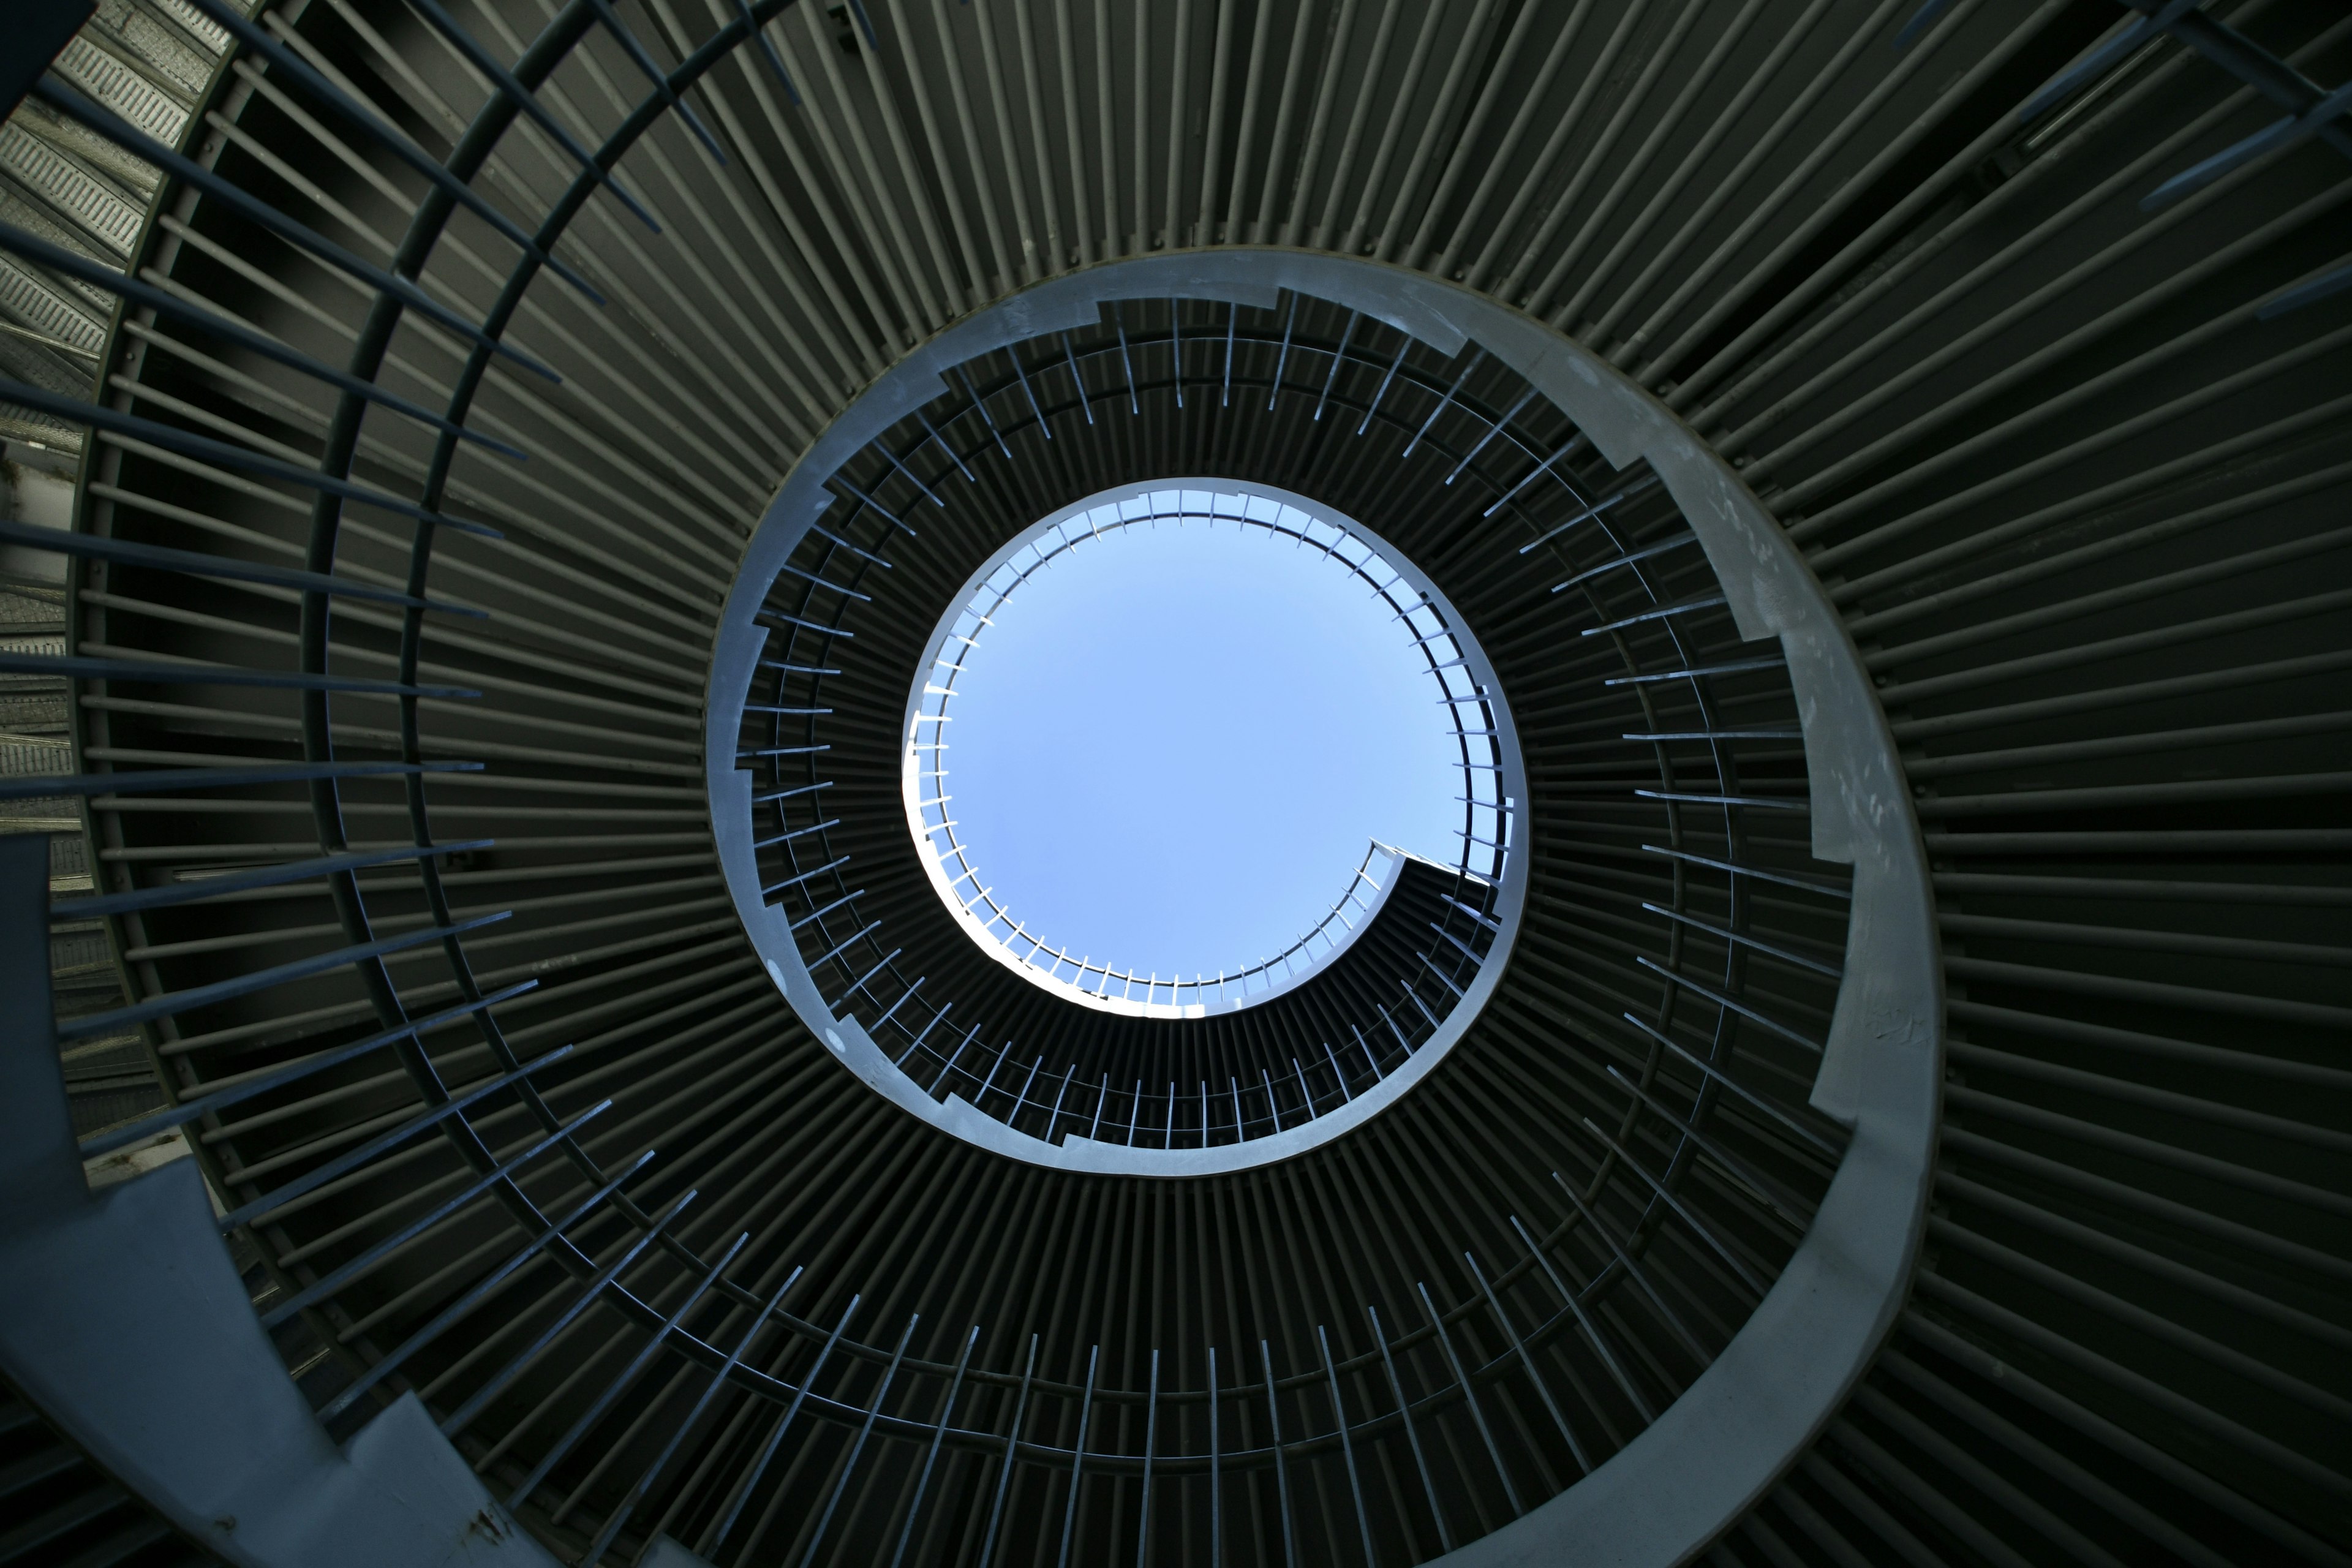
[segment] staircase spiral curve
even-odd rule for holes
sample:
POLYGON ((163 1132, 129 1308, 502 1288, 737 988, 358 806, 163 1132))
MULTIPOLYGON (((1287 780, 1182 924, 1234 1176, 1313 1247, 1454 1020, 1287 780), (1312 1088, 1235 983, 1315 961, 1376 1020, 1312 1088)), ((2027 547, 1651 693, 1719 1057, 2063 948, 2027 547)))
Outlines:
MULTIPOLYGON (((0 558, 9 826, 39 835, 0 952, 29 996, 0 1084, 95 1183, 11 1164, 5 1232, 63 1248, 61 1214, 169 1235, 233 1286, 178 1325, 266 1337, 287 1450, 353 1468, 431 1453, 498 1551, 575 1563, 2104 1564, 2352 1562, 2352 1086, 2346 672, 2352 462, 2352 19, 2299 0, 113 0, 54 20, 0 139, 0 415, 14 499, 0 558), (1032 983, 958 929, 908 824, 908 726, 942 616, 1041 519, 1150 493, 1295 495, 1394 551, 1399 613, 1464 659, 1445 709, 1474 773, 1455 863, 1412 863, 1345 949, 1279 996, 1197 1016, 1127 1016, 1032 983)), ((128 1328, 153 1308, 91 1274, 34 1287, 0 1323, 16 1451, 0 1562, 288 1561, 336 1523, 197 1508, 201 1451, 244 1407, 128 1328)))

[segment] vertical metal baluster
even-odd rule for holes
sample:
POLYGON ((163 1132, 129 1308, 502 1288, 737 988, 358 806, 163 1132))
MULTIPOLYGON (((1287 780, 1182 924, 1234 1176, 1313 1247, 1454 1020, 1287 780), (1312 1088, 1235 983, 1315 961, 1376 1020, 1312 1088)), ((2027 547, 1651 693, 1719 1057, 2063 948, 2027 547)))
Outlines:
POLYGON ((973 387, 962 366, 957 365, 956 374, 962 384, 972 407, 979 413, 1003 457, 1010 462, 1011 454, 985 403, 973 387))
POLYGON ((1033 1333, 1012 1422, 1009 1428, 988 1530, 976 1568, 987 1568, 992 1559, 1012 1470, 1021 1426, 1025 1412, 1038 1345, 1038 1335, 1033 1333))
POLYGON ((936 1089, 946 1082, 954 1071, 963 1053, 976 1037, 981 1025, 976 1024, 959 1044, 955 1052, 947 1058, 939 1075, 933 1081, 932 1087, 936 1089))
MULTIPOLYGON (((458 1411, 440 1424, 444 1436, 455 1436, 565 1327, 602 1296, 603 1291, 644 1251, 696 1194, 691 1189, 674 1203, 613 1262, 599 1271, 534 1341, 480 1387, 458 1411)), ((467 1298, 444 1313, 416 1337, 371 1371, 371 1376, 347 1390, 325 1408, 320 1418, 330 1419, 355 1396, 354 1390, 369 1385, 389 1365, 404 1360, 411 1348, 431 1339, 481 1296, 487 1287, 478 1287, 467 1298)), ((562 1226, 552 1226, 543 1239, 551 1239, 562 1226)))
POLYGON ((1376 391, 1375 396, 1369 405, 1356 434, 1360 437, 1365 433, 1400 368, 1404 358, 1415 341, 1408 336, 1401 342, 1391 363, 1376 391))
POLYGON ((992 1064, 990 1072, 982 1081, 971 1102, 975 1110, 981 1110, 987 1094, 992 1091, 995 1077, 1008 1058, 1012 1043, 1009 1039, 1005 1047, 1001 1047, 998 1055, 992 1064))
POLYGON ((1181 411, 1183 406, 1181 371, 1181 300, 1171 298, 1170 301, 1171 315, 1171 350, 1173 367, 1172 382, 1176 407, 1181 411))
POLYGON ((928 499, 931 500, 936 507, 944 509, 945 503, 933 488, 911 468, 888 445, 877 443, 875 447, 887 462, 928 499))
POLYGON ((830 1355, 862 1301, 862 1297, 855 1294, 794 1394, 793 1400, 770 1436, 707 1548, 705 1553, 716 1552, 728 1537, 830 1355))
MULTIPOLYGON (((1571 452, 1582 438, 1580 432, 1558 447, 1482 512, 1481 518, 1490 518, 1571 452)), ((1570 487, 1571 498, 1581 503, 1581 498, 1570 487)))
MULTIPOLYGON (((404 275, 385 272, 213 170, 179 154, 58 78, 42 77, 32 82, 29 95, 111 143, 198 190, 354 280, 386 294, 483 347, 554 383, 562 379, 556 372, 488 332, 468 316, 434 298, 404 275)), ((69 416, 79 423, 91 423, 85 409, 69 416)), ((314 480, 325 478, 318 469, 306 469, 314 480)))
POLYGON ((1042 435, 1048 440, 1052 440, 1052 432, 1027 377, 1016 345, 1005 351, 1035 417, 1042 435))
POLYGON ((1266 1398, 1268 1402, 1270 1437, 1277 1481, 1277 1499, 1283 1534, 1285 1562, 1288 1568, 1296 1568, 1296 1553, 1286 1461, 1281 1439, 1275 1379, 1271 1369, 1270 1344, 1262 1338, 1261 1348, 1266 1398))
MULTIPOLYGON (((945 1018, 955 1004, 951 1001, 936 1012, 930 1021, 925 1024, 922 1030, 915 1035, 908 1048, 893 1064, 900 1067, 921 1046, 930 1030, 945 1018)), ((911 988, 908 994, 912 994, 911 988)))
POLYGON ((1222 1568, 1222 1518, 1221 1457, 1219 1442, 1219 1409, 1221 1396, 1217 1382, 1215 1349, 1212 1345, 1207 1352, 1208 1414, 1209 1445, 1211 1568, 1222 1568))
POLYGON ((1621 1161, 1638 1176, 1717 1254, 1755 1297, 1760 1299, 1765 1292, 1763 1285, 1727 1245, 1651 1173, 1621 1146, 1617 1141, 1588 1118, 1580 1118, 1585 1127, 1618 1155, 1621 1161))
POLYGON ((1152 1496, 1152 1468, 1156 1445, 1157 1405, 1160 1368, 1160 1350, 1155 1346, 1151 1353, 1147 1409, 1147 1426, 1143 1458, 1142 1485, 1138 1537, 1137 1568, 1144 1568, 1149 1542, 1152 1496))
POLYGON ((1411 1414, 1411 1408, 1393 1363, 1391 1349, 1375 1308, 1368 1304, 1367 1312, 1404 1429, 1440 1538, 1442 1551, 1452 1552, 1454 1542, 1444 1517, 1411 1414))
POLYGON ((927 413, 919 408, 917 416, 931 437, 947 455, 970 483, 977 483, 976 476, 972 473, 950 439, 931 423, 927 413))
POLYGON ((736 9, 749 38, 756 42, 772 75, 785 92, 788 101, 795 108, 802 107, 802 100, 772 43, 751 12, 747 0, 734 0, 736 9))
POLYGON ((1325 1046, 1327 1056, 1343 1096, 1343 1103, 1351 1102, 1353 1094, 1349 1088, 1346 1077, 1337 1060, 1336 1054, 1327 1040, 1325 1046))
POLYGON ((584 1568, 593 1568, 635 1510, 641 1504, 677 1450, 784 1299, 803 1276, 803 1268, 795 1267, 765 1305, 756 1312, 735 1348, 719 1369, 709 1379, 702 1392, 656 1457, 605 1523, 581 1561, 584 1568))
MULTIPOLYGON (((1569 529, 1598 519, 1625 496, 1622 495, 1610 497, 1582 508, 1580 511, 1519 548, 1517 554, 1525 555, 1569 529)), ((1579 500, 1573 489, 1563 481, 1563 488, 1569 488, 1571 500, 1579 500)))
POLYGON ((1493 424, 1464 455, 1446 477, 1444 483, 1450 486, 1460 474, 1496 436, 1500 434, 1537 395, 1533 388, 1528 388, 1498 420, 1493 424))
POLYGON ((1080 1420, 1076 1436, 1057 1568, 1067 1568, 1072 1536, 1081 1485, 1085 1447, 1091 1414, 1091 1401, 1098 1366, 1099 1344, 1090 1350, 1088 1368, 1081 1403, 1080 1420))
MULTIPOLYGON (((1843 1159, 1843 1152, 1790 1115, 1789 1111, 1729 1077, 1727 1073, 1630 1013, 1622 1015, 1627 1021, 1704 1075, 1776 1121, 1781 1126, 1834 1163, 1843 1159)), ((1718 931, 1719 935, 1733 937, 1782 959, 1795 961, 1835 979, 1839 972, 1735 932, 1718 931)), ((1694 919, 1645 903, 1644 908, 1692 925, 1700 924, 1694 919)))
POLYGON ((1334 353, 1332 363, 1313 414, 1313 419, 1318 423, 1336 381, 1336 377, 1345 360, 1346 352, 1360 317, 1360 312, 1351 310, 1338 348, 1334 353))
POLYGON ((1624 1371, 1573 1290, 1570 1289, 1515 1214, 1508 1220, 1573 1313, 1615 1382, 1647 1422, 1655 1420, 1654 1412, 1624 1371))
POLYGON ((1076 362, 1073 346, 1068 332, 1063 331, 1060 336, 1066 351, 1066 355, 1078 395, 1080 405, 1090 426, 1095 423, 1091 411, 1091 399, 1076 362))
POLYGON ((283 1299, 260 1316, 263 1328, 271 1329, 313 1303, 331 1296, 389 1253, 471 1204, 495 1184, 513 1180, 518 1171, 562 1140, 576 1134, 583 1126, 612 1105, 603 1100, 492 1168, 457 1193, 290 1297, 283 1299))
POLYGON ((575 137, 476 39, 461 26, 434 0, 411 0, 418 13, 469 61, 475 69, 496 84, 499 91, 550 135, 583 173, 598 182, 655 233, 662 233, 660 226, 575 137))
POLYGON ((657 98, 684 122, 717 163, 724 166, 727 162, 723 150, 703 121, 685 101, 677 96, 665 71, 654 61, 612 6, 611 0, 589 0, 600 21, 649 80, 657 98))
POLYGON ((1474 1256, 1465 1250, 1464 1257, 1506 1337, 1546 1408, 1561 1433, 1580 1469, 1589 1473, 1593 1467, 1583 1447, 1555 1401, 1524 1342, 1474 1256))
POLYGON ((612 1404, 659 1352, 668 1336, 699 1301, 750 1239, 748 1231, 740 1235, 724 1255, 708 1268, 658 1329, 625 1364, 509 1495, 505 1505, 510 1510, 517 1510, 608 1410, 612 1404))
POLYGON ((1334 1416, 1361 1536, 1365 1562, 1369 1568, 1378 1563, 1363 1496, 1355 1461, 1342 1398, 1328 1345, 1325 1326, 1318 1324, 1317 1337, 1333 1405, 1334 1416))
POLYGON ((1235 345, 1235 335, 1240 305, 1234 304, 1228 308, 1228 331, 1220 407, 1229 406, 1232 372, 1235 345))
POLYGON ((1139 403, 1128 338, 1124 331, 1123 315, 1119 303, 1115 300, 1111 302, 1110 310, 1119 346, 1121 360, 1130 397, 1131 414, 1139 416, 1139 403))
POLYGON ((1454 1381, 1462 1391, 1469 1413, 1500 1479, 1515 1517, 1526 1511, 1484 1416, 1474 1390, 1461 1364, 1444 1323, 1428 1293, 1425 1283, 1417 1283, 1416 1289, 1454 1381))
POLYGON ((919 1320, 919 1313, 910 1316, 883 1374, 809 1543, 802 1557, 802 1568, 810 1568, 855 1470, 919 1320))
POLYGON ((450 198, 492 226, 537 263, 547 268, 599 307, 606 301, 583 277, 541 247, 478 192, 375 112, 340 88, 226 0, 190 0, 201 12, 268 61, 281 77, 290 77, 301 84, 311 96, 428 180, 450 198))
POLYGON ((954 1409, 956 1399, 980 1331, 978 1325, 972 1325, 960 1354, 932 1438, 909 1505, 898 1546, 891 1561, 891 1568, 898 1568, 907 1552, 936 1460, 954 1409))
POLYGON ((1702 1368, 1713 1359, 1609 1229, 1559 1173, 1554 1172, 1551 1178, 1559 1185, 1574 1207, 1609 1247, 1618 1262, 1643 1290, 1665 1322, 1702 1368))
POLYGON ((1276 400, 1281 388, 1298 309, 1299 297, 1294 292, 1284 332, 1276 366, 1269 390, 1267 410, 1272 411, 1276 405, 1276 400))
POLYGON ((1043 1058, 1041 1055, 1034 1060, 1031 1071, 1014 1098, 1014 1104, 1004 1119, 1008 1124, 1013 1123, 1026 1107, 1034 1103, 1028 1098, 1029 1090, 1042 1068, 1043 1058))
POLYGON ((1638 1102, 1728 1173, 1778 1218, 1801 1237, 1810 1226, 1812 1207, 1776 1179, 1764 1174, 1650 1090, 1643 1088, 1612 1064, 1605 1064, 1607 1075, 1638 1102))
POLYGON ((1464 384, 1483 361, 1485 351, 1480 349, 1474 352, 1470 361, 1458 374, 1438 404, 1425 419, 1400 455, 1400 459, 1410 457, 1436 421, 1453 403, 1464 384))

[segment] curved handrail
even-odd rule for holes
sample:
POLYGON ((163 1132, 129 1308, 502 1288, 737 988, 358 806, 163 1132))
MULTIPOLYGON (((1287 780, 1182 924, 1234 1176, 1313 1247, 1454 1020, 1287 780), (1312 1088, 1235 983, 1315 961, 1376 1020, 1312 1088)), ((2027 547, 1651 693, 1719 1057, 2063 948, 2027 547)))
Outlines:
MULTIPOLYGON (((1734 470, 1660 403, 1601 359, 1519 312, 1448 283, 1355 258, 1268 248, 1187 253, 1114 262, 1036 285, 1017 297, 1018 315, 995 310, 950 328, 911 353, 820 437, 786 480, 750 545, 724 613, 708 686, 706 766, 721 858, 739 910, 786 997, 813 1021, 826 1017, 824 1002, 789 942, 760 939, 782 921, 760 902, 751 847, 750 775, 737 770, 736 732, 760 644, 751 616, 776 571, 833 500, 822 481, 851 454, 936 395, 945 370, 1011 338, 1089 323, 1101 301, 1126 296, 1222 299, 1271 309, 1285 289, 1358 309, 1447 353, 1475 342, 1551 399, 1620 468, 1646 458, 1699 537, 1743 636, 1782 642, 1798 702, 1813 799, 1813 854, 1854 867, 1844 975, 1811 1103, 1853 1130, 1848 1149, 1798 1251, 1724 1352, 1659 1419, 1580 1483, 1448 1559, 1472 1565, 1532 1563, 1677 1563, 1710 1542, 1792 1465, 1867 1368, 1906 1298, 1924 1226, 1940 1103, 1943 987, 1925 851, 1891 734, 1853 646, 1812 574, 1734 470)), ((919 1089, 893 1086, 887 1059, 852 1019, 818 1026, 847 1065, 879 1092, 935 1124, 945 1117, 919 1089)), ((975 1113, 958 1133, 991 1144, 1000 1125, 975 1113)), ((1206 1151, 1182 1151, 1167 1167, 1226 1168, 1206 1151)), ((1135 1163, 1055 1161, 1069 1169, 1129 1171, 1135 1163)), ((1504 965, 1491 963, 1479 978, 1490 986, 1504 965)))
MULTIPOLYGON (((1415 574, 1401 572, 1362 525, 1301 497, 1228 480, 1177 479, 1109 489, 1062 508, 1011 540, 973 573, 941 618, 924 657, 923 676, 908 701, 901 773, 909 830, 931 847, 925 866, 936 891, 983 948, 1030 980, 1080 1005, 1131 1016, 1194 1018, 1258 1005, 1305 984, 1341 954, 1383 903, 1403 852, 1374 841, 1326 913, 1278 953, 1213 976, 1162 976, 1068 955, 1029 930, 986 882, 946 806, 945 721, 969 655, 997 611, 1034 574, 1110 529, 1169 521, 1231 521, 1318 548, 1326 558, 1351 572, 1414 633, 1423 629, 1412 617, 1433 610, 1424 593, 1413 589, 1415 574), (1252 501, 1265 501, 1271 515, 1259 515, 1252 501)), ((1416 645, 1444 699, 1462 706, 1481 700, 1475 692, 1457 697, 1447 685, 1444 670, 1466 663, 1468 632, 1442 615, 1416 645)), ((1475 801, 1496 771, 1463 765, 1463 796, 1475 801)), ((1476 843, 1464 826, 1459 872, 1482 881, 1493 879, 1474 867, 1476 843)), ((1496 838, 1511 844, 1511 807, 1498 799, 1479 804, 1500 819, 1496 838)))

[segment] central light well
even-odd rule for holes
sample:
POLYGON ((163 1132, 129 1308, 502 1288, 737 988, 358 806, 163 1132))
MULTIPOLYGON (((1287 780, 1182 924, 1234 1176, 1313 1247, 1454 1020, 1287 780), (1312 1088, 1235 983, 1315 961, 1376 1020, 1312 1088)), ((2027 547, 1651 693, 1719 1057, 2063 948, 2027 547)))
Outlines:
MULTIPOLYGON (((1505 683, 1478 638, 1556 648, 1571 600, 1514 591, 1525 532, 1458 518, 1445 474, 1473 473, 1511 401, 1463 413, 1460 371, 1404 363, 1422 341, 1363 321, 1347 338, 1381 364, 1363 388, 1291 398, 1278 386, 1292 300, 1234 303, 1195 279, 1190 295, 1129 297, 1108 270, 985 313, 879 378, 785 479, 748 552, 713 668, 709 790, 730 893, 770 979, 845 1070, 925 1124, 1014 1160, 1070 1171, 1179 1177, 1241 1172, 1316 1150, 1406 1100, 1474 1033, 1508 969, 1528 901, 1535 811, 1505 683), (1285 458, 1328 416, 1353 467, 1301 468, 1285 458), (1144 415, 1164 402, 1192 434, 1162 453, 1133 446, 1144 415)), ((1555 454, 1533 482, 1559 489, 1557 418, 1511 449, 1555 454)))
POLYGON ((1490 889, 1510 837, 1493 693, 1465 633, 1433 593, 1358 522, 1300 496, 1224 481, 1174 481, 1105 491, 1050 515, 1010 542, 974 574, 936 630, 908 700, 901 778, 907 812, 935 888, 973 940, 1029 980, 1087 1006, 1139 1016, 1193 1017, 1256 1005, 1300 985, 1334 962, 1377 915, 1410 857, 1490 889))

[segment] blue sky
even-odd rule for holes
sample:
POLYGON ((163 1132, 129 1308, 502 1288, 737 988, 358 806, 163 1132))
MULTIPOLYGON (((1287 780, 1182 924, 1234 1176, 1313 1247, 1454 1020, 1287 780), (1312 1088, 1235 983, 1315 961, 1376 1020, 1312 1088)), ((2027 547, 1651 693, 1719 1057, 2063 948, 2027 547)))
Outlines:
POLYGON ((1119 528, 1065 553, 1013 593, 969 655, 950 713, 947 785, 959 834, 997 900, 1050 945, 1161 975, 1237 969, 1289 945, 1341 896, 1372 837, 1449 862, 1458 858, 1461 775, 1436 688, 1406 630, 1349 570, 1263 530, 1193 521, 1119 528))

